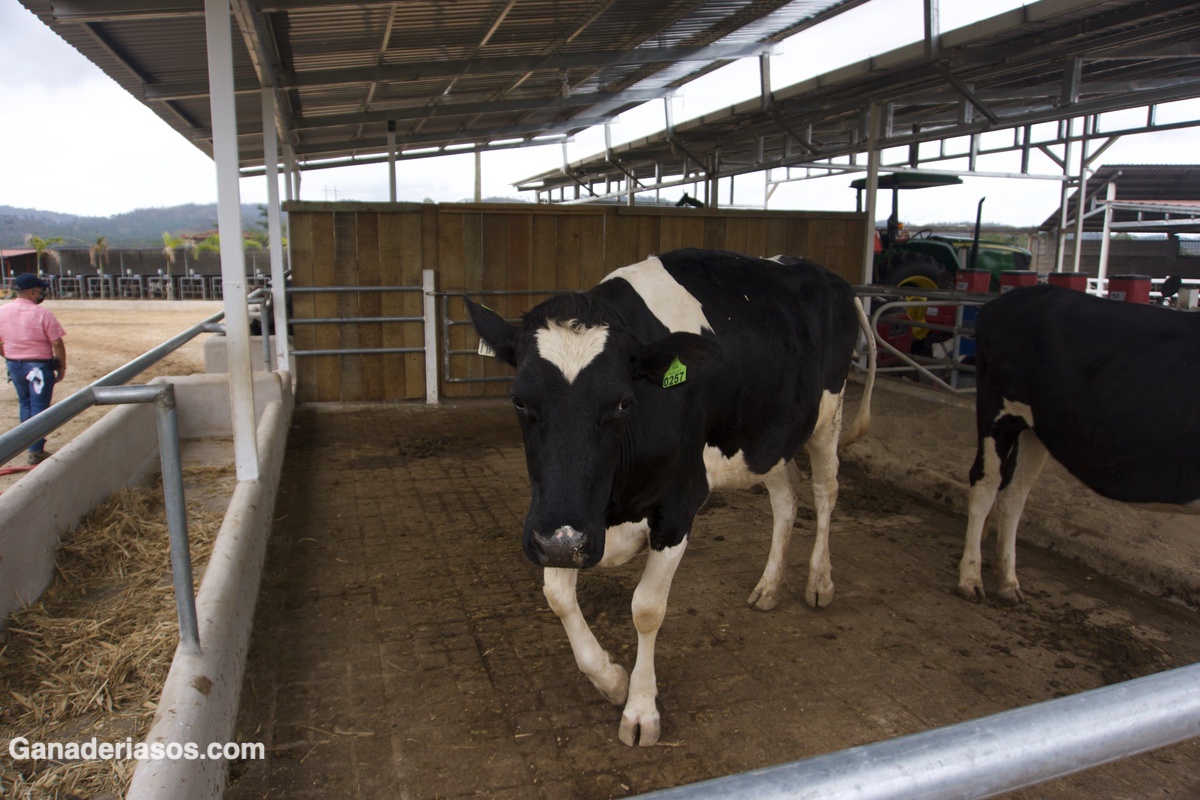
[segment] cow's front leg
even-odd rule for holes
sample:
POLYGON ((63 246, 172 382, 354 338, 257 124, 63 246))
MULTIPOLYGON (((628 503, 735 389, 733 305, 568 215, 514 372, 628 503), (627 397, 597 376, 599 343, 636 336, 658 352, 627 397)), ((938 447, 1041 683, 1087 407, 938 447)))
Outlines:
POLYGON ((629 678, 625 669, 613 661, 611 657, 600 645, 584 619, 577 600, 576 589, 578 570, 565 568, 545 568, 544 573, 544 593, 551 608, 562 622, 568 636, 578 667, 607 699, 615 705, 623 703, 628 696, 629 678))
POLYGON ((651 549, 641 578, 633 596, 632 605, 633 622, 638 633, 638 650, 635 664, 629 684, 629 697, 620 723, 619 738, 627 745, 651 746, 658 741, 661 730, 659 713, 656 706, 657 689, 654 662, 656 637, 665 616, 668 596, 673 578, 687 545, 687 537, 678 544, 659 550, 651 549))

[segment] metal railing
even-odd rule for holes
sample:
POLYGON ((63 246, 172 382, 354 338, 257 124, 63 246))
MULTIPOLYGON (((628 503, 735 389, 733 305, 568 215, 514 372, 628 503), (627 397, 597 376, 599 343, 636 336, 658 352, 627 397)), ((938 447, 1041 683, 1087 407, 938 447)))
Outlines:
MULTIPOLYGON (((288 296, 328 293, 363 293, 370 292, 419 294, 422 298, 422 314, 418 316, 334 317, 289 318, 290 325, 348 325, 368 323, 385 324, 423 323, 423 344, 419 346, 364 348, 346 348, 291 350, 290 355, 297 357, 356 355, 424 354, 426 399, 430 404, 438 402, 437 335, 434 298, 437 294, 435 272, 423 269, 421 286, 346 286, 290 287, 285 290, 288 296)), ((264 348, 267 347, 267 320, 263 316, 264 348)))
POLYGON ((199 650, 199 638, 193 591, 179 444, 173 385, 169 383, 140 386, 121 386, 126 382, 202 333, 221 331, 222 310, 55 404, 0 436, 0 464, 7 462, 93 405, 107 405, 131 403, 154 403, 156 407, 160 457, 180 634, 181 645, 190 650, 199 650))
POLYGON ((744 800, 974 800, 1027 787, 1200 735, 1200 663, 937 729, 772 767, 638 796, 650 800, 714 800, 735 797, 744 800))
POLYGON ((964 362, 964 343, 974 339, 974 324, 964 324, 964 309, 980 307, 999 295, 989 293, 969 293, 893 286, 869 285, 856 287, 856 293, 867 302, 867 307, 871 309, 871 327, 879 350, 881 365, 876 369, 879 374, 911 373, 924 378, 937 387, 953 393, 974 392, 973 386, 961 387, 963 375, 974 376, 974 366, 964 362), (907 328, 915 333, 923 331, 949 334, 925 355, 902 351, 879 332, 881 326, 907 328), (955 308, 954 325, 924 320, 924 316, 942 308, 955 308))
MULTIPOLYGON (((564 292, 560 289, 548 289, 544 290, 468 290, 440 292, 436 294, 440 301, 443 380, 449 384, 485 383, 511 381, 513 376, 455 376, 453 357, 479 356, 478 348, 466 349, 453 349, 450 345, 452 328, 473 325, 469 319, 451 319, 449 304, 452 298, 525 297, 541 297, 546 298, 564 292)), ((515 323, 520 320, 508 320, 515 323)))

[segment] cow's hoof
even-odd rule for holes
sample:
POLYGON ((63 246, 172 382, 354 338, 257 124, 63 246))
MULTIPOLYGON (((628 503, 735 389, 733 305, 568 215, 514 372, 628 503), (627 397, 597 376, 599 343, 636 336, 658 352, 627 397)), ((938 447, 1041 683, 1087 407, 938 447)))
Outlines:
POLYGON ((603 681, 589 678, 598 691, 611 703, 618 706, 625 705, 628 696, 629 680, 628 672, 621 666, 610 661, 603 681))
POLYGON ((660 735, 660 717, 657 711, 639 714, 635 712, 633 717, 629 716, 631 712, 627 709, 621 720, 619 732, 619 738, 626 746, 651 746, 657 743, 660 735))
POLYGON ((999 589, 997 593, 998 597, 1003 601, 1010 604, 1019 604, 1024 603, 1024 598, 1019 586, 1015 584, 1011 586, 1004 586, 999 589))
POLYGON ((986 594, 981 583, 960 583, 956 590, 959 595, 966 599, 978 602, 983 602, 986 598, 986 594))
POLYGON ((834 600, 834 585, 832 581, 826 581, 815 585, 811 583, 806 588, 805 598, 808 605, 813 608, 825 608, 834 600))
POLYGON ((747 604, 761 611, 768 611, 777 606, 779 601, 776 591, 768 591, 759 586, 754 589, 747 599, 747 604))

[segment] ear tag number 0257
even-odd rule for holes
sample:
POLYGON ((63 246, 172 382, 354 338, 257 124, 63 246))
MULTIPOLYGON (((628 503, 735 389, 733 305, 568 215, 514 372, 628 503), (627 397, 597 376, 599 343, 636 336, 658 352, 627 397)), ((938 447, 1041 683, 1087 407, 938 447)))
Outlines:
POLYGON ((664 374, 662 384, 663 388, 669 388, 680 384, 686 381, 687 369, 680 361, 676 356, 664 374))

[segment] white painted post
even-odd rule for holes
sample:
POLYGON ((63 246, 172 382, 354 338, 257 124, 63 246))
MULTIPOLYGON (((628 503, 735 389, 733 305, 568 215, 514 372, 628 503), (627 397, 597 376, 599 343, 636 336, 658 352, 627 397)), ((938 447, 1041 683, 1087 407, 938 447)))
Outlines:
POLYGON ((264 159, 268 193, 268 232, 273 311, 275 327, 275 369, 287 371, 289 364, 289 346, 287 334, 286 288, 284 275, 278 171, 278 150, 275 117, 276 106, 274 87, 263 87, 261 91, 264 139, 264 159))
POLYGON ((439 404, 438 369, 438 350, 436 308, 436 279, 434 270, 422 270, 422 285, 424 329, 425 380, 427 404, 439 404))
MULTIPOLYGON (((1084 217, 1086 210, 1087 178, 1088 166, 1088 141, 1085 137, 1081 142, 1080 153, 1080 169, 1077 193, 1076 216, 1074 232, 1075 247, 1073 254, 1073 267, 1072 271, 1078 273, 1081 267, 1082 246, 1084 225, 1084 217)), ((1084 125, 1086 135, 1086 118, 1084 125)))
POLYGON ((230 7, 228 0, 205 0, 205 13, 214 152, 218 193, 218 228, 221 239, 220 252, 225 313, 228 369, 230 388, 236 473, 239 481, 259 479, 259 467, 255 428, 255 411, 249 343, 249 317, 247 309, 245 263, 241 217, 230 7))
POLYGON ((866 184, 866 208, 867 222, 864 240, 864 250, 862 274, 862 284, 871 284, 874 279, 874 253, 876 208, 878 185, 878 176, 880 164, 880 153, 876 144, 881 118, 879 104, 873 103, 869 106, 868 117, 867 145, 868 149, 868 168, 866 184))
POLYGON ((388 165, 389 179, 389 192, 390 202, 394 203, 397 202, 396 157, 396 142, 395 121, 388 121, 387 128, 388 165))
POLYGON ((1109 181, 1106 190, 1106 204, 1103 216, 1103 223, 1101 244, 1099 257, 1098 276, 1098 290, 1103 291, 1106 295, 1105 282, 1107 274, 1113 212, 1111 203, 1116 200, 1116 182, 1109 181))

